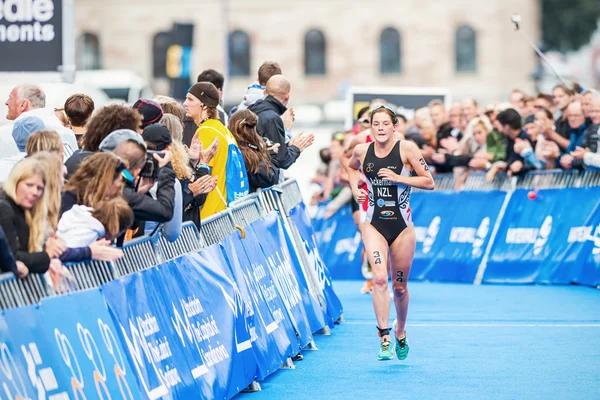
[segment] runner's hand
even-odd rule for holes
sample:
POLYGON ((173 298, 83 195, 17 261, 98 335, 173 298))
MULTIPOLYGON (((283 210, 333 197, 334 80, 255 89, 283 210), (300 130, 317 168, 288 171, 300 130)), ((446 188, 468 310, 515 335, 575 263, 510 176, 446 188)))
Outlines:
POLYGON ((380 177, 392 182, 398 182, 399 177, 400 176, 389 169, 385 168, 383 168, 379 170, 378 175, 380 177))
POLYGON ((355 199, 358 204, 363 204, 365 200, 366 200, 368 196, 368 192, 363 189, 359 189, 357 190, 353 190, 353 195, 355 199))

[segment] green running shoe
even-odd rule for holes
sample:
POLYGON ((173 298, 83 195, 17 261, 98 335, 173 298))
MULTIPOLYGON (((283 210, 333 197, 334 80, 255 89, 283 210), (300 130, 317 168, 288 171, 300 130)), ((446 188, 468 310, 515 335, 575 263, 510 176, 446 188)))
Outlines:
POLYGON ((408 342, 406 337, 405 337, 401 339, 396 338, 396 342, 395 351, 397 356, 399 360, 404 360, 407 358, 409 351, 409 347, 408 342))
MULTIPOLYGON (((407 358, 409 351, 409 347, 408 342, 406 336, 404 338, 400 339, 399 340, 396 336, 396 342, 395 351, 397 356, 399 360, 404 360, 407 358)), ((393 328, 392 332, 394 332, 394 338, 395 336, 396 328, 397 324, 397 320, 394 320, 393 324, 393 328)))
POLYGON ((382 361, 391 360, 393 357, 393 353, 392 349, 391 342, 387 341, 382 341, 381 344, 380 351, 378 356, 378 360, 382 361))

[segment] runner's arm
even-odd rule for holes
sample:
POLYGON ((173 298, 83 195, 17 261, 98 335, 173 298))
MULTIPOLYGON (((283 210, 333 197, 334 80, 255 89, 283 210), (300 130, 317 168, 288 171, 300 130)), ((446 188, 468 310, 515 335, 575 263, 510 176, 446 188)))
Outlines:
POLYGON ((378 172, 380 177, 395 182, 414 187, 427 190, 432 190, 435 188, 435 184, 430 172, 427 164, 416 144, 408 141, 403 141, 401 146, 403 154, 405 154, 407 160, 413 169, 413 174, 417 175, 408 177, 399 175, 388 169, 382 169, 378 172))

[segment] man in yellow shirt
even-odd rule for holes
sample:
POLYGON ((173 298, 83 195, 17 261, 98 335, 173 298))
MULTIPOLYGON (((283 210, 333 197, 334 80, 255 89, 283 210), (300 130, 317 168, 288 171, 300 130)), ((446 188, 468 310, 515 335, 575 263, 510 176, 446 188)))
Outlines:
POLYGON ((216 154, 209 164, 212 176, 218 177, 216 189, 209 193, 200 213, 201 219, 207 218, 214 214, 226 209, 227 205, 226 180, 226 169, 228 158, 228 147, 231 140, 237 145, 233 136, 225 126, 219 121, 217 108, 220 96, 216 87, 211 82, 200 82, 193 85, 188 91, 184 105, 186 115, 192 118, 198 127, 196 133, 205 150, 212 144, 215 138, 219 138, 218 149, 216 154))

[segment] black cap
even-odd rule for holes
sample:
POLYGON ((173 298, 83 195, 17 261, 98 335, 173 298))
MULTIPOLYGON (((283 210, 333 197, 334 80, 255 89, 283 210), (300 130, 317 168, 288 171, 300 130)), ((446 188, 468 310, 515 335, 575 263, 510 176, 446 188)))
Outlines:
POLYGON ((187 92, 191 94, 200 100, 204 104, 209 107, 217 107, 221 98, 217 89, 212 83, 208 82, 200 82, 193 85, 187 92))
POLYGON ((143 117, 142 124, 143 128, 151 124, 156 123, 162 118, 163 114, 163 110, 161 106, 154 101, 145 99, 140 99, 134 103, 133 108, 137 110, 143 117))
POLYGON ((166 149, 172 142, 172 137, 168 129, 164 125, 160 124, 152 124, 144 128, 142 136, 145 142, 153 144, 158 152, 166 149))

